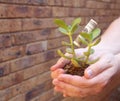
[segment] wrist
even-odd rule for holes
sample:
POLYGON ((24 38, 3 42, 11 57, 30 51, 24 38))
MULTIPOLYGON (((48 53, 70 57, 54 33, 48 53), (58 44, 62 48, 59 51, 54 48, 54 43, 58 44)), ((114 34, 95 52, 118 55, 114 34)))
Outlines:
POLYGON ((107 52, 111 53, 115 55, 119 53, 120 52, 118 48, 117 47, 117 46, 111 44, 107 45, 109 44, 100 44, 98 45, 94 47, 93 47, 96 51, 99 50, 100 51, 107 52))

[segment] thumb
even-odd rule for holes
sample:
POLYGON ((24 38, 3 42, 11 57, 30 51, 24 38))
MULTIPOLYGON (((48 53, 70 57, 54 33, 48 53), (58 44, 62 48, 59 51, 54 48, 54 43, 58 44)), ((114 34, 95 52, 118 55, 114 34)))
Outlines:
POLYGON ((84 73, 85 74, 85 78, 89 78, 88 79, 92 78, 96 76, 100 73, 112 66, 112 61, 110 57, 102 57, 99 61, 94 64, 93 64, 86 69, 84 73))
POLYGON ((55 71, 56 69, 63 68, 67 63, 68 65, 70 61, 62 57, 57 61, 57 63, 50 68, 51 71, 55 71))

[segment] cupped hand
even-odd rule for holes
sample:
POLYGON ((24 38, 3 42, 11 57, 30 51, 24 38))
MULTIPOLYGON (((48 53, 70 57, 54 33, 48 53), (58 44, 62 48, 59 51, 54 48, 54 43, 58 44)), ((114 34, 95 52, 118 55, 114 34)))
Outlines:
POLYGON ((85 70, 85 74, 84 77, 76 76, 77 75, 72 76, 74 75, 70 75, 62 73, 60 73, 55 79, 54 77, 53 83, 55 86, 55 90, 63 93, 64 96, 81 97, 89 96, 90 95, 94 95, 102 91, 105 86, 117 72, 119 68, 118 63, 118 61, 113 54, 102 54, 101 56, 99 55, 97 56, 100 56, 99 60, 100 61, 98 61, 94 64, 90 66, 85 70))
MULTIPOLYGON (((66 59, 62 57, 57 61, 57 63, 50 68, 51 72, 51 76, 54 80, 56 78, 61 74, 65 73, 64 69, 63 68, 65 65, 70 63, 70 60, 66 59)), ((83 52, 87 50, 83 48, 81 49, 77 49, 75 50, 76 56, 84 55, 83 54, 83 52)), ((66 53, 65 55, 71 57, 72 57, 71 54, 66 53)))

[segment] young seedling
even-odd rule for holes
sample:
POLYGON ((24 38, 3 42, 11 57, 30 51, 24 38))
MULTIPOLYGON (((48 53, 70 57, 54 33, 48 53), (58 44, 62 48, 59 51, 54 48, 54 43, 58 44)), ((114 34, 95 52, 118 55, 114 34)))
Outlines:
POLYGON ((66 53, 68 53, 72 55, 72 57, 68 56, 65 55, 62 51, 58 49, 57 51, 58 55, 67 59, 70 60, 70 64, 66 65, 64 68, 66 72, 66 73, 74 75, 78 75, 83 76, 84 74, 84 70, 90 65, 96 62, 99 59, 97 59, 90 61, 89 57, 91 57, 89 56, 95 52, 93 48, 92 47, 96 45, 100 42, 101 38, 98 36, 100 36, 100 32, 101 32, 99 28, 94 29, 91 33, 84 32, 80 32, 79 35, 79 41, 81 42, 81 46, 83 46, 84 45, 87 49, 88 50, 84 52, 82 56, 76 56, 75 51, 75 45, 73 40, 73 36, 76 30, 79 28, 81 20, 80 18, 76 18, 72 23, 71 25, 67 25, 63 20, 59 19, 55 19, 55 24, 57 24, 59 28, 58 29, 61 33, 69 37, 69 42, 62 41, 62 45, 66 46, 66 53))

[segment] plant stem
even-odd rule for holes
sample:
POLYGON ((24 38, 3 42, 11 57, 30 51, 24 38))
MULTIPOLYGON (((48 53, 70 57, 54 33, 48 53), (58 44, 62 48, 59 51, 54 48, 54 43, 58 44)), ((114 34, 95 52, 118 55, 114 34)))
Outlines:
POLYGON ((86 65, 88 61, 90 55, 91 45, 88 45, 88 51, 87 49, 88 54, 85 60, 86 65))
POLYGON ((73 41, 71 34, 69 34, 69 36, 71 47, 73 53, 73 57, 75 57, 75 53, 73 41))

